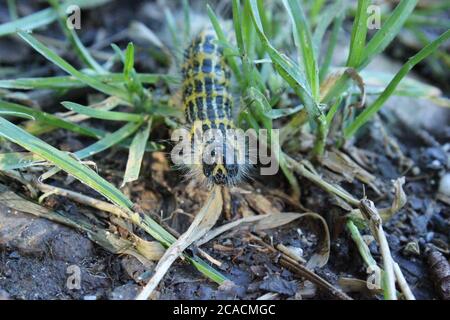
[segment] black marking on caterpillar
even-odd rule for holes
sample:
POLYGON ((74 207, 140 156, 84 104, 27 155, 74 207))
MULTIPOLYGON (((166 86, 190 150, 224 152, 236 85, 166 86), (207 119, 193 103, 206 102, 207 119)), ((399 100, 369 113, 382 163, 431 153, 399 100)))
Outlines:
MULTIPOLYGON (((226 137, 229 132, 235 128, 232 116, 232 96, 229 91, 231 73, 225 61, 222 48, 216 43, 217 39, 214 31, 208 29, 201 32, 191 43, 185 51, 182 72, 183 79, 182 86, 182 96, 187 123, 190 127, 192 145, 194 145, 194 136, 196 132, 204 133, 211 129, 217 129, 219 134, 226 137)), ((246 165, 238 162, 237 157, 245 151, 235 146, 231 146, 225 137, 223 143, 220 147, 222 151, 221 155, 213 163, 204 161, 203 157, 190 166, 190 175, 206 180, 208 184, 235 185, 246 173, 246 165), (232 159, 226 154, 233 154, 232 159)), ((204 143, 199 146, 201 155, 208 146, 204 143)))

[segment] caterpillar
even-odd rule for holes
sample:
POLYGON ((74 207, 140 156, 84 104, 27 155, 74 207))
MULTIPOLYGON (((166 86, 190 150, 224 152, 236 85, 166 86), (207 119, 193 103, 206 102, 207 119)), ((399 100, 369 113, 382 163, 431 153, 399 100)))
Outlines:
POLYGON ((208 184, 235 185, 246 173, 246 166, 238 161, 244 152, 241 147, 230 141, 227 136, 235 127, 232 115, 232 96, 229 90, 231 74, 223 53, 223 48, 219 45, 214 30, 204 29, 192 41, 184 53, 184 59, 181 70, 182 74, 182 99, 185 110, 186 121, 190 127, 190 133, 193 147, 196 133, 206 134, 206 132, 212 132, 223 137, 222 142, 218 145, 211 142, 200 142, 194 147, 200 156, 190 167, 191 175, 206 179, 208 184), (206 161, 205 154, 212 149, 213 146, 212 156, 215 156, 213 161, 206 161))

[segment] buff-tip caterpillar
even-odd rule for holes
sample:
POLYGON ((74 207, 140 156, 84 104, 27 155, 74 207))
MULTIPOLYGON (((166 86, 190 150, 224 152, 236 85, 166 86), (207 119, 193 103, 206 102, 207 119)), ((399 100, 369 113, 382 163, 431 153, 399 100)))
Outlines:
POLYGON ((186 121, 189 127, 189 138, 191 147, 189 169, 189 175, 199 178, 209 185, 215 184, 232 186, 239 182, 246 173, 247 169, 244 143, 236 138, 236 132, 232 114, 232 96, 229 90, 231 74, 223 53, 223 48, 218 44, 215 32, 209 29, 204 29, 193 40, 185 51, 182 69, 182 99, 185 110, 186 121))

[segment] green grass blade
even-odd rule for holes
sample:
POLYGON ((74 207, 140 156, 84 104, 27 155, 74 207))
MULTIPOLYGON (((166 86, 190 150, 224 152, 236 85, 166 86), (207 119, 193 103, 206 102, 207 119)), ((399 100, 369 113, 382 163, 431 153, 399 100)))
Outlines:
POLYGON ((34 120, 36 119, 32 116, 26 113, 19 112, 6 110, 0 110, 0 116, 12 116, 26 119, 30 120, 34 120))
POLYGON ((126 183, 134 181, 138 179, 142 162, 145 150, 145 146, 149 138, 151 127, 151 120, 149 120, 146 125, 137 132, 133 139, 130 147, 129 154, 126 166, 123 182, 121 186, 124 186, 126 183))
MULTIPOLYGON (((49 24, 55 21, 58 17, 58 16, 55 10, 51 8, 48 8, 29 15, 13 21, 5 23, 0 25, 0 37, 3 36, 15 33, 16 31, 21 29, 26 30, 32 30, 49 24)), ((64 12, 69 5, 76 5, 83 9, 87 9, 102 5, 112 0, 68 0, 63 2, 62 8, 64 12)))
POLYGON ((333 25, 329 40, 327 49, 320 68, 319 73, 319 77, 321 82, 324 80, 328 73, 328 72, 338 40, 339 32, 341 30, 345 16, 345 9, 335 19, 333 25))
POLYGON ((142 122, 144 118, 143 116, 139 114, 127 113, 125 112, 107 111, 96 109, 80 105, 76 103, 66 101, 61 103, 64 107, 72 111, 76 112, 80 114, 86 115, 92 118, 107 120, 116 121, 123 121, 142 122))
MULTIPOLYGON (((55 129, 56 127, 46 124, 42 122, 36 122, 28 121, 21 126, 28 132, 34 135, 40 135, 44 133, 49 132, 55 129)), ((102 101, 89 106, 90 108, 95 109, 107 111, 111 110, 117 107, 121 103, 122 103, 120 99, 116 97, 109 97, 102 101)), ((88 116, 71 114, 73 115, 65 114, 67 115, 61 115, 62 119, 71 123, 75 123, 83 121, 88 119, 88 116)), ((89 128, 98 137, 102 137, 101 131, 98 129, 89 128)))
POLYGON ((364 52, 368 27, 367 26, 368 14, 367 9, 370 3, 370 0, 359 0, 355 17, 352 30, 350 49, 348 59, 346 65, 349 67, 357 68, 361 62, 364 52))
POLYGON ((219 21, 217 17, 214 12, 208 4, 207 7, 207 12, 214 29, 217 35, 218 41, 224 44, 224 53, 227 61, 236 78, 239 83, 242 79, 242 75, 239 69, 235 58, 230 49, 232 47, 227 39, 219 21))
POLYGON ((325 33, 328 28, 332 23, 338 17, 344 13, 347 7, 347 2, 342 0, 336 0, 333 4, 329 5, 319 16, 318 22, 313 34, 313 41, 316 57, 319 57, 322 42, 324 41, 324 37, 325 33))
POLYGON ((407 61, 398 72, 388 85, 382 94, 377 98, 373 104, 365 109, 345 130, 344 134, 347 139, 351 137, 357 130, 373 117, 373 115, 379 111, 386 101, 395 91, 400 82, 416 64, 420 62, 438 49, 438 47, 450 38, 450 30, 448 30, 435 40, 421 50, 407 61))
POLYGON ((190 8, 189 1, 187 0, 183 0, 183 8, 184 28, 184 35, 185 39, 189 39, 191 35, 191 27, 190 8))
MULTIPOLYGON (((258 43, 257 38, 256 31, 253 25, 251 17, 251 9, 249 1, 244 1, 243 9, 242 14, 242 31, 244 39, 245 47, 250 60, 256 59, 258 53, 262 54, 262 52, 258 52, 258 43)), ((265 17, 264 10, 258 10, 263 12, 260 15, 262 26, 266 35, 269 29, 264 23, 265 17)), ((261 9, 261 1, 258 1, 258 8, 261 9)))
POLYGON ((258 89, 252 87, 248 89, 247 94, 248 98, 251 102, 250 107, 252 114, 255 118, 260 121, 264 128, 268 130, 272 130, 272 121, 267 115, 272 109, 267 99, 258 89))
MULTIPOLYGON (((123 193, 104 179, 91 169, 85 166, 68 154, 53 147, 23 130, 0 116, 0 135, 14 143, 52 163, 68 173, 72 175, 83 183, 92 188, 104 196, 110 201, 132 214, 132 220, 141 220, 145 223, 140 225, 152 236, 159 241, 168 246, 176 240, 173 236, 147 215, 129 212, 133 204, 123 193)), ((226 280, 226 278, 203 261, 196 257, 192 258, 185 254, 184 256, 188 258, 198 270, 208 277, 220 284, 226 280)))
POLYGON ((86 64, 88 66, 100 74, 104 74, 108 72, 92 57, 88 50, 83 44, 79 38, 75 30, 73 29, 68 29, 68 31, 70 35, 69 39, 73 39, 71 41, 76 49, 79 53, 80 57, 86 64))
MULTIPOLYGON (((125 139, 134 133, 141 125, 141 123, 129 123, 124 126, 116 131, 112 133, 107 134, 101 139, 89 146, 74 153, 75 158, 81 160, 92 156, 103 151, 108 149, 113 146, 118 144, 125 139)), ((47 179, 59 172, 61 170, 58 168, 54 168, 41 176, 42 181, 47 179)))
POLYGON ((119 46, 118 46, 114 43, 112 43, 111 46, 115 52, 117 57, 119 57, 121 62, 124 64, 125 62, 125 56, 123 52, 120 48, 119 46))
POLYGON ((303 110, 304 106, 302 105, 298 105, 298 106, 290 108, 287 108, 273 109, 266 113, 266 116, 271 119, 276 120, 274 119, 279 119, 283 117, 289 116, 303 110))
POLYGON ((257 4, 255 0, 250 0, 252 19, 259 37, 271 59, 276 69, 280 75, 291 87, 294 91, 303 101, 308 111, 309 116, 313 118, 318 115, 320 111, 317 106, 306 82, 304 74, 301 73, 299 66, 286 56, 280 53, 271 45, 262 28, 262 25, 257 7, 257 4))
POLYGON ((175 19, 171 11, 166 7, 164 10, 164 13, 166 20, 172 39, 173 44, 175 48, 180 48, 181 43, 180 43, 177 25, 176 24, 175 19))
POLYGON ((32 109, 32 108, 13 103, 2 101, 0 99, 0 111, 5 111, 26 114, 31 117, 38 121, 45 123, 49 125, 61 128, 84 135, 94 137, 98 137, 97 133, 89 128, 84 127, 74 123, 69 122, 58 117, 39 110, 32 109))
POLYGON ((323 5, 325 4, 325 0, 314 0, 316 1, 312 1, 310 12, 310 15, 311 21, 315 22, 317 20, 321 20, 319 19, 318 18, 319 14, 322 10, 323 5))
POLYGON ((300 52, 308 81, 313 96, 316 101, 318 100, 319 92, 319 83, 318 66, 312 39, 310 26, 299 0, 283 0, 283 3, 292 21, 294 28, 294 34, 295 42, 300 52))
POLYGON ((80 159, 84 159, 93 155, 101 152, 108 149, 113 146, 117 144, 134 133, 143 123, 138 123, 130 122, 119 129, 113 133, 109 133, 99 140, 93 144, 85 148, 74 153, 76 157, 80 159))
POLYGON ((0 135, 14 143, 52 163, 73 176, 88 186, 92 188, 120 207, 125 208, 131 208, 132 202, 117 189, 97 174, 91 169, 83 165, 68 154, 57 149, 30 134, 12 123, 1 117, 0 118, 0 135))
POLYGON ((10 153, 0 153, 0 170, 6 171, 9 170, 21 169, 27 167, 32 166, 39 162, 43 162, 43 159, 31 153, 21 152, 12 152, 10 153))
POLYGON ((23 31, 18 31, 19 36, 24 40, 37 51, 47 59, 65 71, 81 81, 85 83, 91 87, 111 96, 117 96, 127 101, 128 101, 128 93, 122 88, 117 87, 105 84, 88 75, 85 74, 77 70, 71 65, 31 35, 23 31))
POLYGON ((236 39, 237 45, 242 58, 245 53, 245 47, 243 38, 242 27, 242 20, 241 5, 239 0, 233 0, 232 2, 232 6, 233 22, 236 39))
MULTIPOLYGON (((367 46, 364 46, 365 39, 367 31, 367 9, 368 1, 362 0, 358 2, 358 8, 352 32, 352 38, 349 57, 346 65, 360 70, 366 66, 374 56, 384 50, 398 33, 405 22, 404 20, 410 15, 418 0, 402 0, 381 28, 369 42, 367 46), (361 20, 361 16, 363 16, 364 21, 361 20)), ((327 103, 336 96, 340 96, 349 87, 349 77, 344 74, 341 78, 329 92, 322 102, 327 103)))
POLYGON ((8 12, 9 12, 10 20, 14 20, 18 19, 18 14, 16 0, 7 0, 8 12))
POLYGON ((124 68, 123 70, 124 76, 126 79, 130 78, 134 67, 134 46, 132 42, 128 43, 125 53, 124 59, 124 68))
POLYGON ((22 18, 2 24, 0 26, 0 37, 3 36, 15 33, 19 29, 24 29, 31 30, 51 23, 57 19, 57 15, 55 11, 50 8, 45 9, 22 18))
POLYGON ((47 0, 50 4, 55 10, 59 15, 59 24, 64 33, 66 37, 72 45, 81 61, 83 61, 86 65, 94 70, 100 74, 106 73, 102 66, 96 62, 79 38, 74 28, 69 28, 67 24, 67 16, 65 11, 64 11, 59 3, 59 0, 47 0))
POLYGON ((134 46, 132 42, 129 42, 125 51, 124 64, 123 72, 126 84, 130 97, 129 99, 137 109, 143 109, 149 111, 151 106, 150 104, 151 100, 150 99, 151 95, 147 92, 144 89, 141 82, 138 81, 134 67, 134 46))
MULTIPOLYGON (((0 80, 0 88, 9 89, 31 90, 38 89, 52 89, 57 90, 81 88, 86 87, 87 84, 72 76, 57 76, 53 77, 20 78, 15 79, 0 80)), ((141 74, 136 74, 137 79, 142 83, 149 84, 154 84, 159 81, 162 80, 170 84, 176 84, 180 82, 178 77, 162 74, 157 74, 143 73, 141 74)), ((113 73, 104 75, 93 74, 88 76, 96 80, 96 81, 108 84, 125 84, 124 78, 122 73, 113 73)))
POLYGON ((341 97, 337 99, 335 103, 331 106, 326 115, 326 119, 328 126, 329 127, 330 127, 336 113, 340 106, 342 101, 342 97, 341 97))
MULTIPOLYGON (((411 77, 405 77, 400 83, 393 94, 397 96, 403 96, 419 98, 428 98, 430 99, 442 96, 442 91, 436 87, 411 77)), ((363 70, 359 73, 363 79, 366 86, 366 95, 378 95, 382 93, 392 79, 394 78, 395 74, 376 71, 363 70)), ((356 90, 351 92, 357 94, 360 92, 356 90)))
POLYGON ((413 11, 418 1, 419 0, 402 0, 397 6, 387 20, 382 24, 382 28, 375 34, 369 42, 364 50, 359 68, 362 68, 370 62, 372 58, 382 52, 391 42, 400 31, 402 27, 406 21, 413 11))

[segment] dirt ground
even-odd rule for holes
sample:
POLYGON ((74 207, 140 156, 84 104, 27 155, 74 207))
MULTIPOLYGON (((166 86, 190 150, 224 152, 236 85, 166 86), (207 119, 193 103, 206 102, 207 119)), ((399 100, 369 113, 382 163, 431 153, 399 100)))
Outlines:
MULTIPOLYGON (((366 195, 382 208, 391 206, 394 198, 392 180, 405 176, 404 191, 407 197, 407 204, 384 225, 392 255, 402 270, 417 299, 439 299, 427 260, 426 249, 431 247, 449 257, 450 229, 450 206, 438 196, 437 189, 442 177, 449 170, 450 112, 428 101, 394 96, 385 106, 377 119, 361 133, 356 142, 345 150, 350 155, 356 146, 364 159, 364 168, 374 176, 376 188, 366 187, 357 179, 347 180, 329 168, 315 168, 328 180, 338 182, 358 199, 366 195), (412 116, 410 107, 418 111, 412 116)), ((0 297, 15 299, 132 299, 137 292, 154 266, 144 266, 133 256, 113 254, 94 243, 83 233, 48 220, 0 206, 0 297), (74 268, 80 271, 81 286, 74 289, 70 282, 74 268)), ((235 287, 217 287, 186 262, 177 261, 159 286, 156 299, 256 299, 270 292, 277 299, 334 299, 331 295, 280 264, 279 257, 257 242, 249 230, 225 233, 201 247, 204 251, 221 263, 219 270, 235 283, 235 287)), ((251 180, 230 191, 226 212, 217 224, 253 214, 262 214, 266 210, 285 212, 315 211, 326 219, 331 233, 331 250, 328 264, 314 271, 336 287, 342 287, 350 297, 357 299, 375 299, 369 290, 343 287, 338 278, 347 277, 365 280, 367 276, 363 261, 344 225, 346 211, 335 197, 328 194, 304 178, 300 178, 301 196, 298 204, 290 200, 288 185, 280 172, 276 177, 265 178, 254 175, 251 180)), ((180 233, 186 230, 205 200, 208 192, 191 181, 186 181, 172 166, 165 152, 156 152, 145 157, 141 179, 125 188, 124 192, 147 213, 164 225, 180 233)), ((156 31, 164 18, 155 14, 153 3, 115 1, 95 11, 87 11, 83 17, 82 41, 91 46, 102 31, 106 44, 111 39, 123 47, 131 38, 121 33, 133 19, 143 21, 156 31)), ((320 227, 308 219, 302 219, 258 235, 267 242, 298 248, 307 260, 322 242, 320 227)), ((60 72, 18 40, 2 38, 0 42, 1 64, 18 66, 22 76, 29 76, 30 65, 34 66, 33 76, 49 76, 60 72)), ((126 151, 116 148, 94 156, 100 175, 119 186, 127 159, 126 151)), ((95 141, 59 130, 41 136, 45 141, 63 150, 76 151, 95 141)), ((62 111, 55 101, 69 100, 85 104, 88 90, 77 90, 67 95, 56 97, 48 92, 39 92, 33 97, 48 112, 62 111)), ((60 196, 48 196, 44 202, 44 206, 73 215, 92 216, 93 210, 60 196)), ((146 49, 138 50, 137 65, 138 72, 168 72, 166 67, 146 58, 146 49)), ((26 188, 16 182, 1 181, 21 196, 31 197, 26 188)), ((70 186, 73 190, 95 197, 100 196, 75 180, 70 186)), ((164 142, 168 131, 161 127, 152 132, 152 140, 164 142)), ((386 70, 397 63, 391 56, 380 57, 386 70)), ((64 186, 66 175, 59 174, 50 184, 64 186)), ((380 253, 373 241, 369 247, 374 258, 380 262, 380 253)), ((0 22, 5 19, 6 7, 0 5, 0 22)), ((372 68, 380 68, 380 63, 374 62, 372 68)), ((54 37, 54 30, 43 31, 54 37)), ((71 60, 71 53, 66 53, 66 59, 71 60)), ((25 6, 34 10, 36 6, 25 6)))

